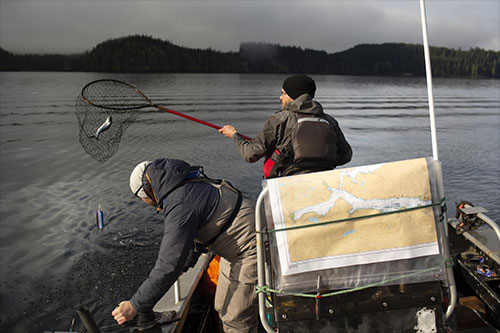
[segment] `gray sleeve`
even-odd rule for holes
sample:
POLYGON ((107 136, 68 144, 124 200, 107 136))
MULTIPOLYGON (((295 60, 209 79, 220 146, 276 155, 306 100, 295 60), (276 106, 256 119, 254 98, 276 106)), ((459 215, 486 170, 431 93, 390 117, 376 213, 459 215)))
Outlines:
POLYGON ((351 161, 352 157, 352 149, 351 147, 345 138, 339 126, 337 126, 337 158, 336 165, 343 165, 351 161))
POLYGON ((253 163, 257 161, 262 157, 270 155, 276 144, 276 135, 279 122, 277 118, 271 115, 267 120, 262 129, 255 138, 250 141, 245 140, 238 133, 233 136, 233 141, 238 152, 242 156, 244 160, 250 163, 253 163))
POLYGON ((352 157, 352 149, 345 137, 338 123, 334 118, 327 114, 325 114, 326 118, 334 128, 337 139, 336 146, 337 144, 337 149, 336 166, 343 165, 351 161, 352 157))
POLYGON ((194 238, 198 228, 199 220, 194 210, 181 203, 176 204, 166 213, 164 225, 164 232, 157 260, 154 267, 147 278, 142 284, 134 295, 130 300, 132 305, 137 312, 146 312, 152 310, 155 305, 159 300, 169 289, 174 284, 183 268, 184 264, 192 246, 194 238))

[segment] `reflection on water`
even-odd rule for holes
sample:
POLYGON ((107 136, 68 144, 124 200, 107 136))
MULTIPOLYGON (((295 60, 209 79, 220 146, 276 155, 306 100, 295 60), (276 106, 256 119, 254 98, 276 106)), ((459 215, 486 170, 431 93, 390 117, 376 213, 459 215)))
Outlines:
MULTIPOLYGON (((37 332, 48 330, 67 330, 75 313, 74 308, 81 304, 88 306, 101 327, 114 324, 109 312, 119 301, 129 298, 148 273, 155 261, 162 228, 162 218, 130 194, 127 182, 130 171, 141 160, 163 157, 179 158, 203 166, 210 177, 226 177, 255 200, 261 188, 261 163, 247 164, 239 157, 230 141, 211 128, 156 110, 143 110, 138 120, 125 131, 117 154, 104 164, 98 163, 85 154, 78 141, 78 126, 74 111, 76 96, 86 83, 110 75, 91 73, 0 73, 1 88, 0 109, 0 268, 0 331, 37 332), (95 211, 100 203, 105 214, 104 229, 99 231, 95 224, 95 211)), ((354 151, 354 157, 347 167, 428 156, 432 156, 425 81, 421 78, 386 78, 317 76, 317 99, 339 122, 354 151)), ((488 80, 437 80, 434 85, 440 159, 443 165, 446 196, 450 214, 454 212, 454 202, 464 199, 487 208, 489 216, 500 222, 500 82, 488 80)), ((253 136, 260 130, 268 115, 278 110, 281 84, 285 76, 275 75, 159 74, 137 75, 120 74, 111 76, 137 85, 156 103, 218 125, 232 124, 243 134, 253 136)), ((120 330, 114 325, 109 331, 120 330)))

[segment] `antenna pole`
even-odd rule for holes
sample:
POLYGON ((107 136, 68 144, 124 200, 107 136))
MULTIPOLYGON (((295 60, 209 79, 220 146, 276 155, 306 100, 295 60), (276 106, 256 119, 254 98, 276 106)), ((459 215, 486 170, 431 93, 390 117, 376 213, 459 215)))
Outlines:
POLYGON ((437 135, 435 119, 434 104, 433 92, 432 83, 432 75, 430 54, 428 41, 427 28, 425 8, 424 0, 420 0, 421 21, 423 36, 423 41, 425 61, 426 72, 427 86, 428 95, 429 109, 431 132, 433 158, 435 161, 439 160, 438 154, 437 135))
MULTIPOLYGON (((437 190, 438 198, 444 198, 444 190, 442 187, 442 175, 441 164, 439 163, 438 152, 436 129, 434 108, 432 82, 432 78, 431 63, 427 31, 425 8, 424 0, 420 0, 420 4, 424 49, 426 72, 427 85, 429 105, 429 110, 431 130, 433 156, 433 160, 437 162, 437 172, 436 170, 439 185, 437 190)), ((457 303, 457 290, 452 267, 446 264, 446 273, 448 285, 449 303, 444 317, 445 321, 451 316, 457 303)), ((443 223, 439 225, 442 231, 443 238, 442 243, 443 256, 447 262, 451 260, 447 236, 447 216, 445 210, 443 223)))

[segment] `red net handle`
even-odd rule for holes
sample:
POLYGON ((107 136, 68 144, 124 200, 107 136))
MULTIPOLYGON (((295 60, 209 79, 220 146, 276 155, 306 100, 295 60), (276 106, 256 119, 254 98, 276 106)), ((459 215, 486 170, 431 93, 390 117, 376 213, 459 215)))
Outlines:
MULTIPOLYGON (((213 124, 193 117, 184 114, 170 109, 160 105, 156 105, 154 106, 163 111, 171 113, 182 117, 193 121, 204 125, 210 127, 214 128, 218 130, 222 128, 222 127, 213 124)), ((244 139, 249 141, 252 140, 250 137, 240 134, 244 139)))

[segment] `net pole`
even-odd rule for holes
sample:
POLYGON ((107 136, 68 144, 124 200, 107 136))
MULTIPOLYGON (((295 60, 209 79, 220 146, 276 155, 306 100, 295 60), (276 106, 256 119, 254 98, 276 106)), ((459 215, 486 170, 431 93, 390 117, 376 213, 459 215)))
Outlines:
MULTIPOLYGON (((222 127, 213 124, 193 117, 184 114, 170 109, 160 105, 154 105, 154 106, 163 111, 177 115, 190 120, 218 130, 222 128, 222 127)), ((240 134, 244 139, 248 141, 252 140, 250 137, 240 134)))

